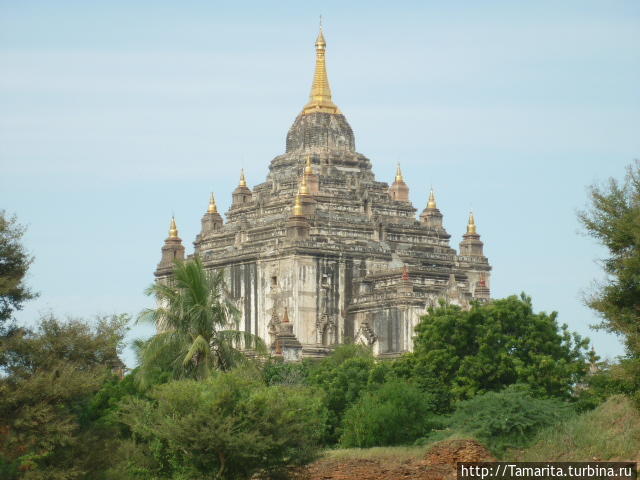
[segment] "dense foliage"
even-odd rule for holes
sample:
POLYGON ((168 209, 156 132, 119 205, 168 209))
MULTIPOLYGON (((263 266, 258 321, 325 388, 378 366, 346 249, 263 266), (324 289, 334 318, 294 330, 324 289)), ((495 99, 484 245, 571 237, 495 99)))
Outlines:
POLYGON ((295 387, 268 387, 260 382, 255 374, 241 370, 228 373, 220 373, 200 382, 191 380, 176 381, 156 387, 150 394, 150 400, 132 398, 121 406, 121 419, 133 431, 133 440, 124 456, 126 471, 134 478, 191 478, 249 478, 257 472, 278 472, 288 466, 304 464, 313 458, 318 450, 327 415, 319 394, 307 388, 295 387))
POLYGON ((459 403, 449 422, 450 429, 456 432, 469 435, 479 440, 495 453, 499 454, 508 448, 521 448, 530 444, 539 430, 569 417, 574 412, 568 403, 556 398, 544 399, 533 397, 527 387, 517 385, 513 385, 500 392, 489 392, 459 403))
POLYGON ((33 298, 37 295, 29 289, 24 282, 27 271, 33 260, 26 251, 22 243, 22 237, 25 231, 24 227, 18 224, 16 217, 7 217, 5 210, 0 210, 0 333, 5 322, 11 318, 14 311, 21 309, 24 302, 33 298))
POLYGON ((551 314, 533 312, 531 299, 523 294, 519 297, 513 296, 483 304, 475 304, 468 312, 456 306, 443 304, 430 310, 416 328, 415 347, 413 366, 418 372, 423 372, 439 389, 443 385, 448 386, 454 399, 467 399, 488 391, 498 391, 506 386, 518 383, 525 383, 537 394, 569 398, 573 386, 585 376, 587 368, 586 358, 588 341, 569 333, 566 325, 558 326, 555 311, 551 314))
MULTIPOLYGON (((0 351, 1 365, 5 373, 0 379, 0 477, 8 480, 18 478, 61 480, 86 478, 99 479, 107 464, 107 457, 101 454, 115 439, 113 432, 107 425, 94 423, 88 413, 94 397, 104 383, 113 380, 113 371, 121 366, 118 356, 128 320, 125 316, 98 319, 94 328, 78 320, 62 322, 52 317, 43 318, 35 330, 19 329, 3 339, 0 351)), ((94 408, 93 420, 100 413, 94 408)))
POLYGON ((404 381, 393 380, 385 383, 375 389, 365 392, 346 412, 344 416, 342 433, 340 439, 340 445, 344 447, 366 447, 407 444, 429 433, 432 428, 440 424, 434 416, 435 404, 433 397, 423 392, 415 386, 404 381))
POLYGON ((309 367, 308 383, 317 387, 325 393, 327 406, 329 413, 329 425, 327 441, 334 442, 338 440, 343 417, 347 408, 356 402, 367 388, 370 380, 370 373, 374 366, 374 360, 370 350, 358 345, 345 345, 337 348, 334 354, 328 358, 309 367))

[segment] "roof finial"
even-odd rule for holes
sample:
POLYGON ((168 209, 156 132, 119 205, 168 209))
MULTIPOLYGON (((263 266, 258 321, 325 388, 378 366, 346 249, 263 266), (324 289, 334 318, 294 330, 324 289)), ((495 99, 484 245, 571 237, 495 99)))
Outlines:
POLYGON ((471 210, 467 227, 467 234, 476 234, 477 232, 474 216, 473 212, 471 210))
POLYGON ((215 198, 213 192, 212 192, 210 196, 210 200, 207 212, 210 214, 218 213, 215 198))
POLYGON ((342 114, 337 106, 333 103, 325 63, 325 57, 326 43, 323 35, 322 22, 320 22, 319 32, 315 43, 316 51, 316 63, 314 77, 309 101, 303 109, 302 114, 308 114, 316 112, 335 114, 342 114))
POLYGON ((398 161, 397 165, 397 169, 396 172, 395 181, 399 183, 402 182, 404 182, 403 175, 400 167, 400 163, 398 161))
POLYGON ((239 186, 242 187, 246 187, 247 185, 245 176, 244 171, 245 170, 241 169, 240 179, 239 186))
POLYGON ((178 231, 174 216, 172 215, 169 232, 169 238, 178 238, 178 231))
POLYGON ((428 201, 427 208, 430 209, 435 209, 437 208, 436 203, 436 201, 434 193, 433 188, 431 188, 428 201))
POLYGON ((313 170, 311 158, 311 155, 308 155, 306 161, 306 163, 304 173, 306 175, 311 175, 313 174, 313 170))
POLYGON ((306 175, 302 175, 302 177, 299 189, 299 195, 306 196, 310 195, 310 191, 306 180, 306 175))
POLYGON ((295 201, 292 213, 292 216, 299 217, 305 216, 304 215, 304 211, 302 203, 301 195, 302 194, 298 193, 295 198, 295 201))

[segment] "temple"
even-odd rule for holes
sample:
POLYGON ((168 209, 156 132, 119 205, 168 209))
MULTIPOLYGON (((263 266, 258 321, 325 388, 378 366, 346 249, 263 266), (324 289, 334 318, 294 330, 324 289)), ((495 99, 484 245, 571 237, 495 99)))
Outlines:
MULTIPOLYGON (((458 252, 450 246, 450 236, 443 227, 443 216, 437 206, 433 189, 429 193, 426 206, 419 215, 409 199, 409 189, 399 165, 392 185, 375 180, 370 159, 356 151, 354 134, 344 115, 333 102, 325 64, 326 43, 321 29, 316 41, 316 66, 309 100, 296 118, 286 137, 286 151, 271 161, 266 181, 250 188, 243 171, 224 220, 218 211, 213 193, 202 219, 201 233, 195 238, 193 255, 199 256, 207 269, 224 269, 229 290, 242 312, 238 328, 262 337, 274 354, 293 361, 306 357, 324 357, 338 344, 352 340, 370 346, 377 357, 394 356, 412 350, 414 328, 427 308, 441 300, 468 308, 472 300, 487 301, 490 296, 490 268, 472 212, 458 252)), ((185 259, 185 251, 173 218, 169 234, 162 249, 162 258, 155 273, 158 282, 170 277, 174 261, 185 259)))

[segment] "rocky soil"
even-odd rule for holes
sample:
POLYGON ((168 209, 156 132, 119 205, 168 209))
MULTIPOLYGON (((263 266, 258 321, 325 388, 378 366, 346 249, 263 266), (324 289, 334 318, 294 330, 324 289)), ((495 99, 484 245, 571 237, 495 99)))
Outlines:
POLYGON ((389 460, 361 459, 334 460, 324 459, 315 462, 299 472, 297 480, 400 480, 404 479, 419 480, 451 480, 456 478, 456 462, 479 461, 495 461, 495 459, 485 447, 473 440, 449 440, 433 444, 425 454, 425 458, 401 462, 394 462, 389 460))

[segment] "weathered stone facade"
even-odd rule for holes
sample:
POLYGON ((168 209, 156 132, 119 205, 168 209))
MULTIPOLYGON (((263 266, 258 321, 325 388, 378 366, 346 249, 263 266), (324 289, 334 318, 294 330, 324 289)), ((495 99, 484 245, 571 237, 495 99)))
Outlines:
MULTIPOLYGON (((250 190, 243 174, 224 222, 212 200, 202 220, 202 230, 194 242, 195 252, 209 269, 224 268, 231 295, 237 300, 242 313, 240 328, 263 338, 273 350, 289 359, 325 356, 336 345, 350 339, 369 345, 377 356, 392 356, 412 349, 413 329, 427 308, 442 298, 465 307, 474 299, 489 299, 490 269, 472 215, 458 254, 449 244, 450 236, 442 225, 442 217, 432 192, 427 205, 418 220, 399 166, 393 185, 376 181, 369 159, 356 151, 353 132, 346 119, 332 102, 324 65, 324 39, 321 34, 316 43, 316 72, 310 101, 294 122, 287 135, 285 153, 271 160, 267 180, 250 190), (288 325, 281 326, 286 313, 288 325)), ((175 236, 167 239, 156 275, 160 281, 171 274, 171 260, 185 253, 175 236)))

